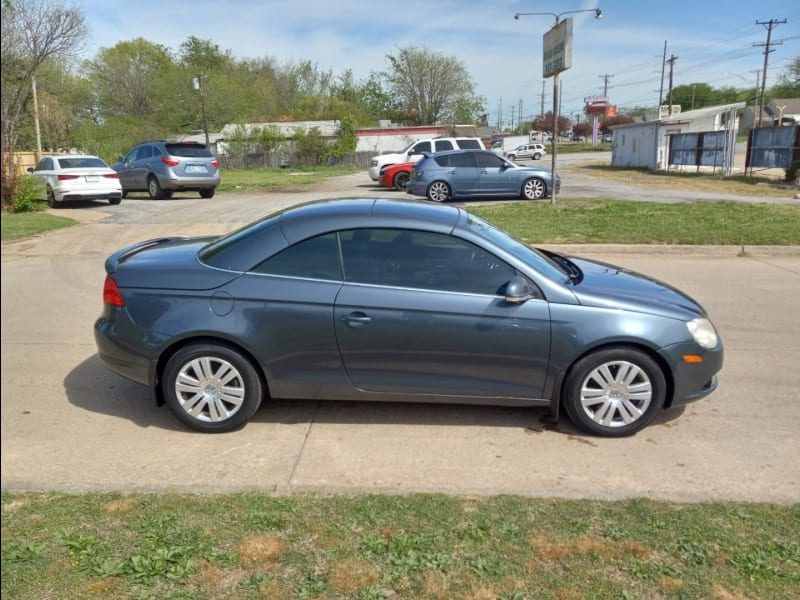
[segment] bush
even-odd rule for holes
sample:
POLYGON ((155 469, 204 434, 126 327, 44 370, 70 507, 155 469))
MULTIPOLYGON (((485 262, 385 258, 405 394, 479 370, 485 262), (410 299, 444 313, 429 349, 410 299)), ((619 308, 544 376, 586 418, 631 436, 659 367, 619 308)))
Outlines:
POLYGON ((16 179, 16 191, 9 209, 10 212, 20 213, 23 212, 31 212, 37 210, 36 201, 43 197, 44 191, 41 182, 35 177, 31 175, 25 175, 16 179))

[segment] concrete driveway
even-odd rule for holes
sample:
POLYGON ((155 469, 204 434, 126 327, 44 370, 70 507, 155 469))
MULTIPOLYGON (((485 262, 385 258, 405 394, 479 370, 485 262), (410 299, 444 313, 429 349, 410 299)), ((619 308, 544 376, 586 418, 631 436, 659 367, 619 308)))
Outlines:
POLYGON ((211 201, 188 195, 158 202, 130 198, 117 207, 98 206, 61 212, 86 222, 80 226, 2 246, 2 489, 7 490, 168 490, 214 492, 250 490, 284 493, 304 491, 345 492, 434 492, 607 499, 645 497, 683 501, 732 500, 791 502, 800 501, 800 372, 800 248, 749 249, 744 257, 738 248, 644 248, 592 246, 568 249, 645 272, 682 288, 707 307, 727 346, 720 387, 711 397, 664 415, 635 437, 609 440, 582 435, 565 419, 551 424, 545 410, 454 406, 340 403, 319 401, 268 402, 244 429, 230 434, 207 435, 186 431, 165 408, 154 408, 149 390, 110 373, 97 361, 91 326, 101 310, 104 258, 126 243, 168 234, 222 233, 278 207, 321 196, 376 195, 375 187, 349 182, 340 189, 294 194, 218 195, 211 201))

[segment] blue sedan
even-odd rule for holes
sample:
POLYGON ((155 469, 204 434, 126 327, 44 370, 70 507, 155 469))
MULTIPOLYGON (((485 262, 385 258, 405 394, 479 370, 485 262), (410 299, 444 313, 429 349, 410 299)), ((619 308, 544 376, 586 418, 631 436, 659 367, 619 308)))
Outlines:
MULTIPOLYGON (((544 167, 522 166, 491 151, 479 150, 455 150, 432 153, 423 153, 424 157, 417 162, 411 172, 410 180, 406 189, 409 194, 426 197, 429 201, 444 202, 451 199, 493 197, 512 197, 533 200, 539 199, 552 195, 553 181, 551 169, 544 167)), ((560 188, 560 179, 556 177, 556 193, 560 188)))
POLYGON ((580 429, 601 436, 626 436, 641 430, 664 408, 699 399, 715 390, 724 351, 716 330, 701 306, 687 295, 663 283, 611 265, 535 249, 459 207, 420 200, 346 199, 321 201, 286 209, 223 237, 170 237, 145 241, 121 249, 106 259, 102 313, 93 326, 100 361, 118 374, 152 388, 158 403, 165 404, 187 427, 206 432, 226 432, 244 425, 266 399, 319 399, 361 401, 432 402, 547 407, 557 416, 561 406, 580 429))

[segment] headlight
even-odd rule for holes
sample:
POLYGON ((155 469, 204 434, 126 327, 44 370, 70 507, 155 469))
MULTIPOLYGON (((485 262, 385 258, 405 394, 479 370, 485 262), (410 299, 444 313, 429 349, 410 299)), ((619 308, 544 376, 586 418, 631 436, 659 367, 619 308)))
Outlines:
POLYGON ((712 323, 707 318, 698 318, 687 322, 687 327, 695 340, 701 347, 708 348, 713 348, 717 346, 718 342, 718 336, 712 323))
POLYGON ((378 161, 376 160, 372 160, 371 163, 371 167, 377 167, 378 165, 378 161))

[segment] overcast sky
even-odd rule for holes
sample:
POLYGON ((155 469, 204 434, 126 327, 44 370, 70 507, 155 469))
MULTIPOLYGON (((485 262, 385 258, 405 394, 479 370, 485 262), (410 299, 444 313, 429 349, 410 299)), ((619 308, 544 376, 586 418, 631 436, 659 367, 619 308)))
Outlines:
POLYGON ((460 59, 471 77, 477 93, 486 99, 490 123, 509 125, 512 118, 526 117, 552 109, 552 81, 542 79, 542 36, 555 22, 555 16, 566 11, 591 11, 562 15, 574 19, 573 68, 561 74, 561 113, 567 115, 581 110, 586 97, 607 95, 609 102, 620 107, 657 106, 661 89, 665 98, 669 72, 667 67, 662 88, 662 64, 666 48, 666 58, 674 57, 673 86, 706 83, 714 87, 755 88, 763 64, 769 26, 758 22, 777 21, 772 30, 766 86, 770 86, 800 52, 800 0, 671 0, 663 3, 640 0, 318 0, 194 0, 188 1, 138 0, 132 3, 113 0, 74 0, 74 4, 85 11, 91 36, 85 56, 93 57, 99 49, 140 37, 176 51, 190 35, 213 42, 239 59, 271 57, 282 63, 307 60, 337 75, 350 68, 358 80, 387 68, 386 56, 411 45, 460 59), (515 13, 546 12, 542 15, 524 15, 515 21, 515 13), (594 19, 593 8, 601 8, 602 20, 594 19))

